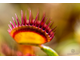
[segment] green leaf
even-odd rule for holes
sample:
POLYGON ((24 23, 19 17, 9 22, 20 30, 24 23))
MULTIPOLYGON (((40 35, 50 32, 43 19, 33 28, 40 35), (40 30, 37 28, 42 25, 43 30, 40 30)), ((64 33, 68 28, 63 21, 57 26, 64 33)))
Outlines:
POLYGON ((52 56, 58 56, 58 55, 54 50, 47 46, 41 45, 40 46, 40 47, 47 55, 52 56))

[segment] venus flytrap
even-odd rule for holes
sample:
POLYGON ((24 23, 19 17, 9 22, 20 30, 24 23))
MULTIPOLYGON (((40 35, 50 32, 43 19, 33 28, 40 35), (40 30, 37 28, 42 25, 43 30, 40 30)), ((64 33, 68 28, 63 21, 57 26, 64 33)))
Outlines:
POLYGON ((22 51, 25 56, 27 54, 28 56, 28 54, 33 56, 34 53, 35 55, 33 47, 34 45, 36 48, 36 44, 38 46, 46 53, 50 56, 58 56, 58 55, 55 51, 48 47, 41 45, 43 44, 51 41, 54 36, 54 32, 53 31, 56 27, 51 29, 51 28, 53 24, 53 22, 51 25, 51 21, 48 20, 48 24, 46 24, 46 22, 47 18, 45 18, 45 14, 43 14, 43 17, 41 21, 39 19, 39 12, 38 12, 36 17, 34 20, 31 12, 31 10, 29 10, 29 21, 26 17, 26 12, 24 17, 24 15, 22 9, 21 12, 21 23, 20 23, 17 15, 15 13, 16 18, 16 22, 12 16, 13 22, 13 24, 10 20, 10 25, 8 25, 9 27, 8 31, 11 37, 19 44, 20 49, 21 53, 22 51))

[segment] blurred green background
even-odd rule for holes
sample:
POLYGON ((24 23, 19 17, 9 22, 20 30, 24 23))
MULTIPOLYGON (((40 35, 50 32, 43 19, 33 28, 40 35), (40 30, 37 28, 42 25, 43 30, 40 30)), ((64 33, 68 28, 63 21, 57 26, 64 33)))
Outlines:
MULTIPOLYGON (((56 31, 55 37, 52 39, 53 40, 49 42, 45 44, 45 45, 49 46, 55 50, 60 56, 80 56, 80 3, 23 3, 19 4, 21 3, 16 4, 10 3, 0 3, 0 55, 4 55, 1 51, 1 43, 2 45, 5 41, 8 45, 8 46, 12 48, 12 49, 16 49, 18 47, 16 46, 17 44, 12 38, 9 34, 7 30, 8 30, 9 27, 8 26, 9 22, 12 21, 12 17, 16 18, 15 17, 15 12, 18 16, 20 20, 21 16, 21 13, 20 12, 22 9, 24 13, 26 10, 27 14, 27 18, 29 18, 29 15, 28 8, 30 8, 32 12, 34 18, 36 17, 38 9, 40 13, 39 18, 41 20, 42 15, 45 11, 46 15, 46 17, 51 18, 52 18, 52 21, 54 21, 54 24, 52 28, 56 26, 57 26, 56 31)), ((35 48, 36 52, 36 55, 42 56, 46 55, 43 51, 39 50, 41 49, 37 47, 35 48)))

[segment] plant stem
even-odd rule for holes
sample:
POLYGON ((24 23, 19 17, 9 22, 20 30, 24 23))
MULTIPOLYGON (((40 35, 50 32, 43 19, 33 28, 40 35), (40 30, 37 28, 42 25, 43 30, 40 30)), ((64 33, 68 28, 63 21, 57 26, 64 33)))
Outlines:
POLYGON ((49 56, 58 56, 58 55, 54 50, 47 46, 41 45, 38 46, 42 49, 40 50, 42 50, 49 56))

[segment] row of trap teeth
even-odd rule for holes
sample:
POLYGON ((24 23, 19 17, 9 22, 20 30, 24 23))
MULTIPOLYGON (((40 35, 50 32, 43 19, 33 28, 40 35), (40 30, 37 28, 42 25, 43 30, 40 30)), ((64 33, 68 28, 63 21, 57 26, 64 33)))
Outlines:
POLYGON ((51 23, 51 21, 48 20, 48 24, 47 25, 45 23, 46 22, 47 18, 45 19, 45 14, 43 14, 43 17, 41 21, 38 21, 39 20, 39 12, 37 13, 37 15, 35 19, 34 20, 32 15, 31 10, 29 10, 29 20, 27 20, 27 18, 26 18, 26 13, 25 13, 25 16, 23 16, 24 14, 23 14, 23 11, 21 10, 21 23, 19 22, 19 20, 16 14, 15 14, 16 17, 17 23, 16 22, 12 16, 13 22, 14 22, 14 24, 10 21, 11 26, 10 25, 8 25, 10 29, 8 29, 8 32, 11 32, 12 29, 16 27, 19 27, 19 26, 34 26, 37 27, 45 31, 44 32, 46 32, 51 37, 51 39, 54 37, 54 32, 51 31, 55 30, 56 27, 51 29, 50 29, 52 27, 53 24, 53 22, 51 23), (51 24, 51 25, 50 25, 51 24), (49 25, 50 25, 50 26, 49 25))

